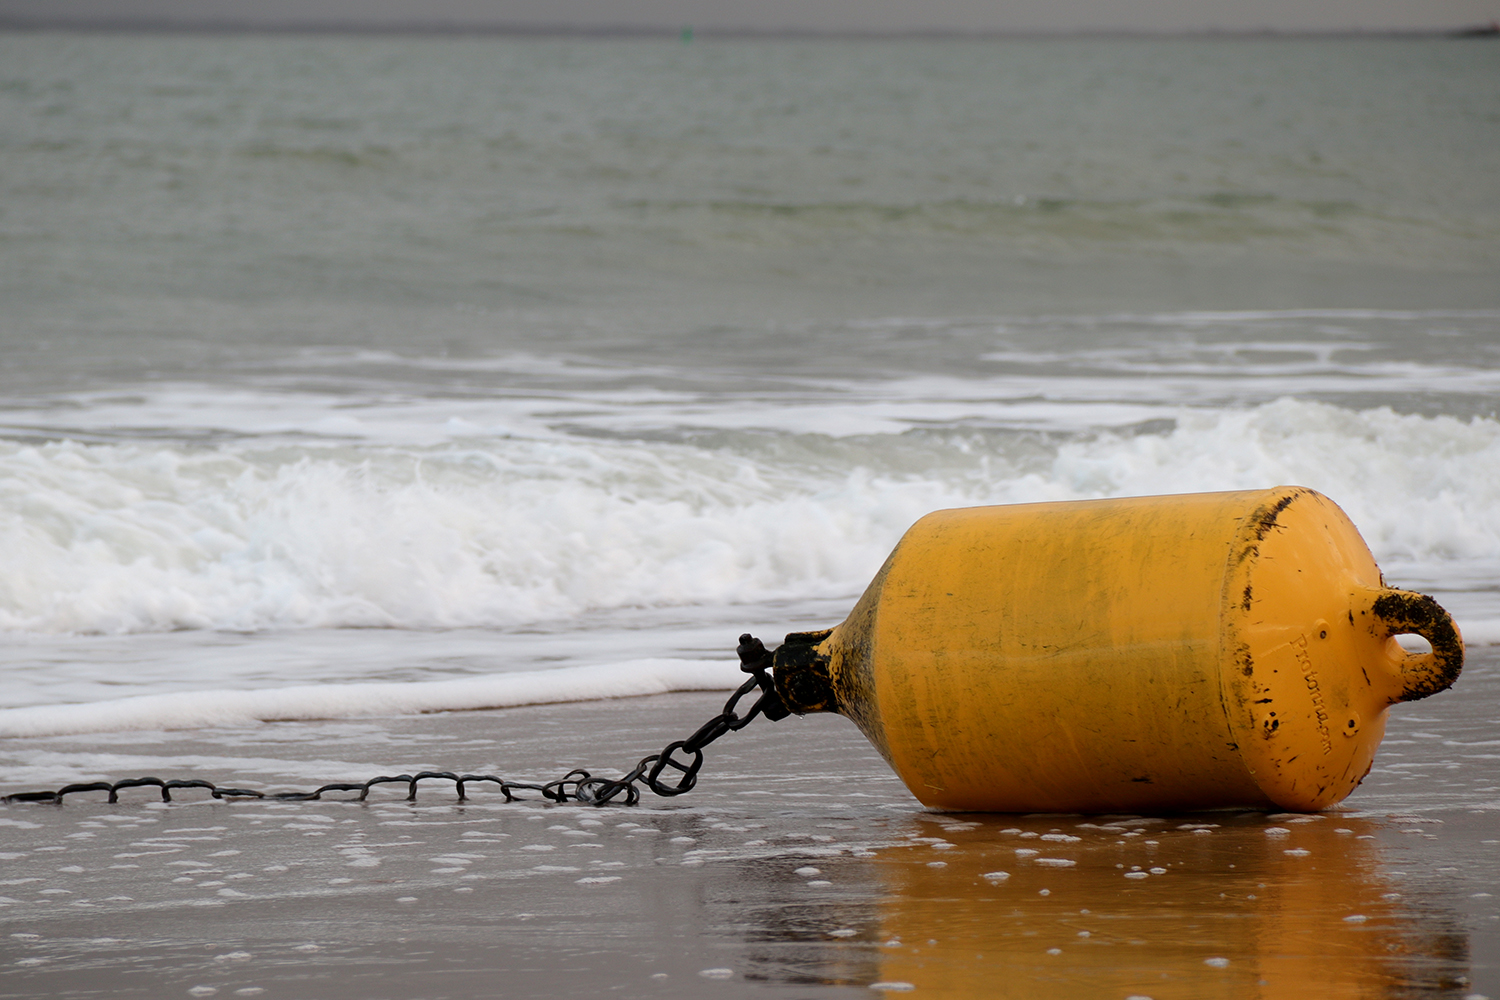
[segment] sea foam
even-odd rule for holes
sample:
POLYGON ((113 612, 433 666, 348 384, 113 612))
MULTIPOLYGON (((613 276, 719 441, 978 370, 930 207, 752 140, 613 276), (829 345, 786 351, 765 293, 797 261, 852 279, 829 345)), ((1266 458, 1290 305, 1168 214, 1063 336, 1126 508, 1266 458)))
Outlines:
MULTIPOLYGON (((0 447, 0 629, 41 634, 370 626, 406 628, 506 627, 599 609, 856 596, 907 526, 932 509, 969 505, 1301 485, 1321 490, 1348 511, 1393 583, 1442 590, 1488 589, 1500 568, 1500 423, 1284 399, 1242 408, 1172 408, 1172 418, 1147 426, 1038 433, 1001 421, 838 436, 809 416, 802 435, 757 430, 753 411, 705 442, 556 434, 512 437, 456 432, 442 443, 229 441, 210 446, 61 442, 0 447)), ((1468 629, 1471 640, 1494 637, 1487 621, 1468 629)))
POLYGON ((266 721, 332 719, 380 715, 500 708, 560 702, 596 700, 684 691, 731 690, 747 679, 734 661, 645 659, 611 664, 406 683, 342 683, 292 686, 253 690, 208 690, 137 696, 83 704, 48 705, 0 710, 0 737, 34 737, 131 730, 165 730, 252 725, 266 721))

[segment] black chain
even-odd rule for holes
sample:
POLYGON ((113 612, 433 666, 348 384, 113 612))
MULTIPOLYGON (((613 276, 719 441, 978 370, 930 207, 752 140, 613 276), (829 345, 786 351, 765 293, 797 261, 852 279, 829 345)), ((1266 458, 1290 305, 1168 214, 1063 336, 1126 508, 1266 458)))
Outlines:
POLYGON ((659 796, 670 797, 692 791, 704 761, 703 748, 729 732, 741 730, 760 714, 775 722, 791 714, 775 690, 771 675, 772 655, 759 639, 742 634, 737 651, 743 671, 751 675, 727 701, 723 710, 686 739, 669 743, 661 752, 644 757, 630 772, 618 780, 592 776, 587 770, 576 769, 557 780, 543 784, 513 782, 494 775, 434 771, 376 777, 360 783, 342 782, 326 784, 310 792, 268 792, 218 786, 204 779, 164 780, 156 777, 77 783, 53 790, 14 793, 2 797, 4 802, 37 802, 61 804, 67 795, 95 791, 107 791, 109 803, 117 803, 120 790, 136 787, 159 787, 162 802, 170 802, 173 789, 205 788, 214 799, 247 798, 280 801, 316 801, 326 792, 359 791, 357 801, 366 801, 372 786, 389 783, 408 784, 407 801, 415 801, 419 782, 429 779, 454 781, 459 802, 467 801, 466 784, 492 783, 498 787, 507 802, 517 799, 516 791, 536 791, 549 801, 603 805, 623 794, 625 805, 636 805, 641 795, 635 783, 639 780, 659 796), (759 688, 761 695, 743 717, 735 712, 740 699, 759 688), (679 775, 666 782, 661 777, 669 768, 679 775), (678 753, 690 756, 678 760, 678 753))

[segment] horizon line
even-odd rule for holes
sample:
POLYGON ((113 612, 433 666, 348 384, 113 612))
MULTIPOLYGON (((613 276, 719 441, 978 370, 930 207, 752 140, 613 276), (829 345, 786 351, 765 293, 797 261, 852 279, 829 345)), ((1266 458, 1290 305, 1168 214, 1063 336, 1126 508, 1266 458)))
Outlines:
POLYGON ((365 35, 620 38, 758 39, 854 40, 989 40, 1113 38, 1126 39, 1259 39, 1414 38, 1476 38, 1500 36, 1500 23, 1434 28, 1328 28, 1324 29, 1220 28, 1169 30, 1118 28, 1039 29, 845 29, 638 25, 589 25, 418 20, 392 23, 319 21, 262 23, 228 19, 189 20, 136 17, 19 17, 0 14, 0 32, 47 31, 118 33, 316 35, 365 35))

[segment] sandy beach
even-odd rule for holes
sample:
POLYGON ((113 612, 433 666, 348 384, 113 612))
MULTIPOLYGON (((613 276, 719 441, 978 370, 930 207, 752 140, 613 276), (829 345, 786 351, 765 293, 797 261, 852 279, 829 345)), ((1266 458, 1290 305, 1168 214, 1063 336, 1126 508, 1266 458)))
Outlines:
MULTIPOLYGON (((1500 768, 1487 750, 1500 675, 1500 649, 1478 648, 1456 692, 1396 711, 1374 773, 1342 807, 1318 816, 1222 813, 1161 817, 939 815, 922 810, 848 722, 832 715, 756 724, 711 746, 699 789, 675 800, 647 796, 637 808, 511 803, 480 789, 462 806, 440 781, 406 803, 403 786, 386 786, 366 803, 216 802, 187 791, 165 806, 147 789, 128 790, 114 807, 84 794, 59 807, 13 804, 4 808, 0 997, 256 996, 294 998, 865 996, 886 992, 945 997, 1380 997, 1500 995, 1500 828, 1476 804, 1493 798, 1500 768)), ((295 759, 332 780, 439 767, 497 770, 518 778, 551 778, 578 764, 609 774, 717 712, 721 697, 708 693, 412 717, 42 740, 59 763, 95 756, 144 764, 139 773, 232 780, 260 788, 299 787, 283 773, 256 773, 253 762, 295 759), (213 758, 236 762, 233 775, 212 767, 213 758)))

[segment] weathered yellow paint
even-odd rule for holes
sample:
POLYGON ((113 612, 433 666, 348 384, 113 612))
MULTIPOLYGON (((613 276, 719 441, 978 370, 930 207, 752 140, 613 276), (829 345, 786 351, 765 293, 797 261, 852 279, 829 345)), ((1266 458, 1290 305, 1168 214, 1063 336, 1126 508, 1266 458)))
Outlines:
POLYGON ((1442 691, 1457 679, 1463 647, 1451 619, 1428 597, 1387 588, 1359 533, 1335 504, 1310 489, 1280 486, 1272 490, 956 509, 930 513, 907 532, 845 622, 831 631, 792 634, 774 656, 777 688, 792 711, 838 711, 854 721, 923 803, 936 808, 991 811, 1105 811, 1245 806, 1314 811, 1343 799, 1369 771, 1390 704, 1442 691), (1415 631, 1430 640, 1434 652, 1409 656, 1390 636, 1415 631))

